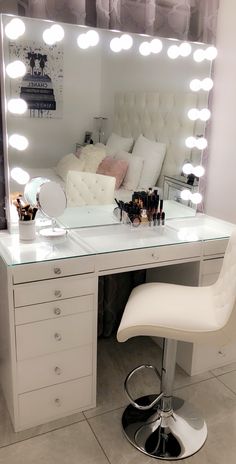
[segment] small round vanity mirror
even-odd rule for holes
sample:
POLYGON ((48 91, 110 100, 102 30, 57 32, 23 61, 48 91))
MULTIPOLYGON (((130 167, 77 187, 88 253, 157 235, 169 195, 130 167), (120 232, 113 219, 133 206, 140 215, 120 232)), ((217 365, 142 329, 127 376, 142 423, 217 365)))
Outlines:
POLYGON ((67 204, 66 196, 64 190, 59 183, 52 181, 41 184, 36 195, 37 204, 43 214, 52 219, 53 224, 52 228, 46 228, 41 230, 40 234, 46 237, 56 237, 61 236, 66 234, 66 230, 61 228, 55 227, 54 224, 56 218, 63 214, 67 204))
POLYGON ((51 181, 47 178, 41 177, 35 177, 31 179, 30 180, 25 186, 24 191, 24 197, 27 202, 31 205, 33 206, 37 206, 37 194, 42 184, 44 184, 51 181))

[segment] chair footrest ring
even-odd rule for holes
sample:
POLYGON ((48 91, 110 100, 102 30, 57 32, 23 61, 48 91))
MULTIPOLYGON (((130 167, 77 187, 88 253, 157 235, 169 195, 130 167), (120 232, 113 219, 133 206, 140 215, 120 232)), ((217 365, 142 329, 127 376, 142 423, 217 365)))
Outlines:
POLYGON ((139 371, 145 369, 153 369, 159 380, 161 378, 160 374, 155 366, 145 364, 137 367, 130 372, 126 378, 124 384, 124 388, 127 396, 130 402, 136 409, 145 411, 150 409, 154 407, 160 400, 163 397, 164 393, 162 392, 158 395, 156 397, 150 404, 144 406, 137 403, 132 397, 129 391, 128 384, 133 375, 139 371))

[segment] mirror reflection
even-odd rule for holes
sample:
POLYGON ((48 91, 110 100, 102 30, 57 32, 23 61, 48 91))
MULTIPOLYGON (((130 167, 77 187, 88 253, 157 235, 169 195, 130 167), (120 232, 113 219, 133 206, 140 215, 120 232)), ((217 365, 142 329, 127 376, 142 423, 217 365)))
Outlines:
POLYGON ((23 192, 25 184, 32 178, 41 176, 57 182, 64 188, 67 196, 67 209, 62 218, 64 225, 71 227, 113 222, 114 198, 129 202, 134 191, 141 191, 156 187, 165 201, 168 217, 184 216, 193 214, 193 207, 200 200, 197 196, 199 178, 203 173, 200 167, 202 151, 206 148, 205 125, 211 114, 207 108, 209 92, 213 84, 210 78, 211 64, 216 54, 215 49, 204 44, 184 43, 169 39, 160 39, 134 34, 123 34, 116 31, 97 30, 82 26, 52 23, 48 21, 2 15, 4 75, 4 87, 6 152, 9 201, 18 192, 23 192))

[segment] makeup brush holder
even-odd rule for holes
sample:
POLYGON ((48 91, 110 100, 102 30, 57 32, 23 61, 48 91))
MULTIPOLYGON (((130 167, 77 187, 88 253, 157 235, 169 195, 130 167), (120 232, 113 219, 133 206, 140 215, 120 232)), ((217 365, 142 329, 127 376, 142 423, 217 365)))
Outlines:
POLYGON ((20 219, 19 224, 19 237, 20 241, 33 241, 36 237, 36 231, 35 220, 25 221, 21 221, 20 219))

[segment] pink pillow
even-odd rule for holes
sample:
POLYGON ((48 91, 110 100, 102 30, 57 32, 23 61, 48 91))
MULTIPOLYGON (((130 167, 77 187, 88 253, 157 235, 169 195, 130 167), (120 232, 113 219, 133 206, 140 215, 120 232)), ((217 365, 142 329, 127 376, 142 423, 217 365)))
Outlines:
POLYGON ((116 178, 116 182, 115 189, 119 189, 119 188, 122 183, 127 171, 128 167, 128 162, 125 160, 119 159, 115 159, 109 156, 107 156, 100 163, 96 172, 99 174, 111 176, 116 178))

